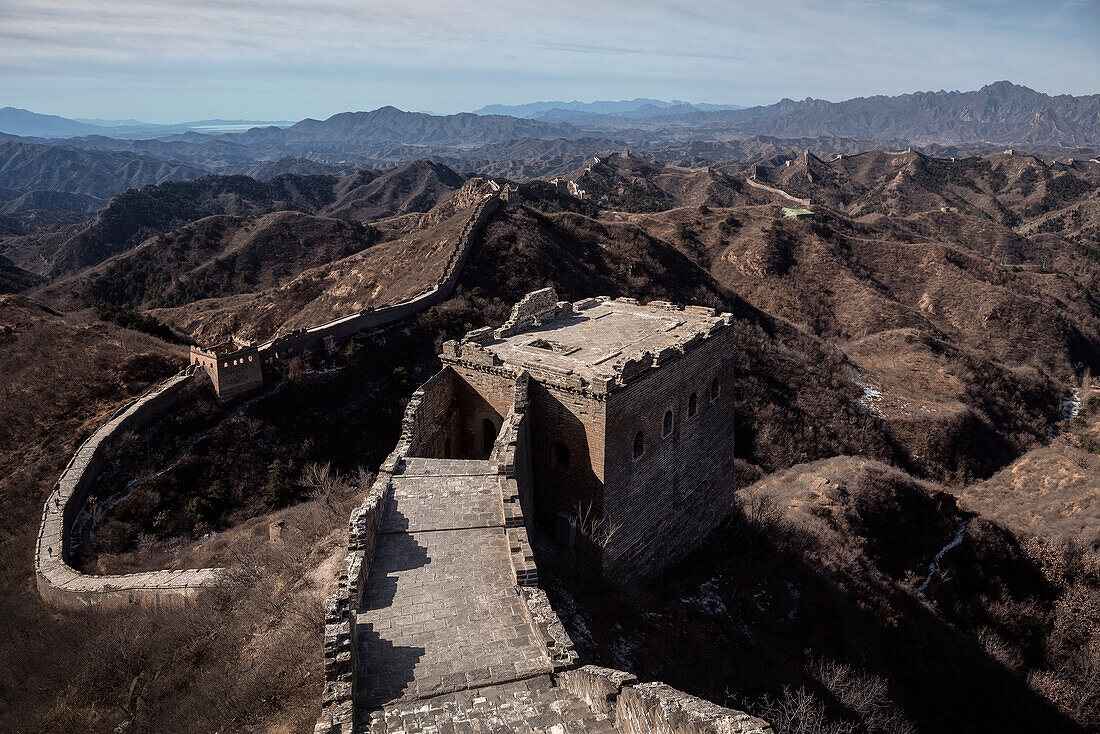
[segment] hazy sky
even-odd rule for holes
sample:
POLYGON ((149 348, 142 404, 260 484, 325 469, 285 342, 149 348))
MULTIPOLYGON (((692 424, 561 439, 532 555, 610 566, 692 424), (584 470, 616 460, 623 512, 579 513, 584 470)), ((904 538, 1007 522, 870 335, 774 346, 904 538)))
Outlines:
POLYGON ((0 0, 0 104, 73 117, 135 118, 158 123, 205 118, 300 119, 391 104, 404 109, 449 112, 475 109, 487 103, 517 103, 548 99, 619 99, 640 96, 751 105, 807 96, 835 100, 871 94, 946 89, 969 90, 1003 78, 1049 93, 1100 93, 1100 0, 1035 0, 999 2, 976 0, 804 0, 659 2, 652 0, 468 0, 125 0, 0 0))

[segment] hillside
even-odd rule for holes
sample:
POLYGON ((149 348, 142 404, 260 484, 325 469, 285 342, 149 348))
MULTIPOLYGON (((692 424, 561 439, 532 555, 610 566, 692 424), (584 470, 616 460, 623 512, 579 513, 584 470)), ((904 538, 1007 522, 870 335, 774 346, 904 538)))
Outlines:
POLYGON ((25 551, 35 539, 44 499, 80 442, 110 417, 117 408, 175 372, 187 360, 183 348, 79 314, 60 314, 22 296, 0 296, 0 367, 6 379, 0 393, 0 574, 7 590, 0 598, 0 610, 13 632, 0 643, 0 693, 7 703, 0 708, 0 730, 111 732, 118 726, 121 701, 151 729, 181 731, 262 731, 273 720, 300 731, 313 724, 320 694, 322 623, 311 616, 322 604, 323 588, 310 578, 336 548, 338 527, 350 508, 350 493, 326 497, 328 504, 306 501, 281 514, 289 523, 286 552, 252 548, 251 559, 263 568, 263 580, 237 577, 230 586, 184 610, 127 608, 112 614, 108 625, 98 613, 60 613, 42 604, 25 551), (250 673, 226 674, 244 659, 255 660, 250 673), (260 696, 275 696, 279 702, 255 708, 260 696), (273 603, 278 612, 258 612, 273 603))
POLYGON ((59 280, 37 293, 35 297, 70 308, 87 306, 101 301, 141 309, 177 306, 197 300, 257 291, 285 282, 306 269, 344 258, 370 246, 379 238, 376 232, 359 221, 316 217, 292 210, 257 216, 213 215, 151 239, 73 278, 59 280))
POLYGON ((1015 226, 1023 222, 1064 208, 1079 201, 1095 200, 1097 187, 1100 183, 1100 165, 1087 161, 1066 165, 1049 166, 1034 157, 1004 153, 965 158, 936 158, 913 151, 894 153, 879 151, 823 159, 808 152, 775 166, 759 165, 752 170, 760 181, 769 182, 794 195, 809 198, 857 217, 875 213, 902 216, 945 208, 1015 226))
POLYGON ((244 176, 204 176, 195 180, 131 189, 117 196, 88 223, 42 237, 37 248, 28 240, 0 243, 22 267, 55 277, 70 275, 132 249, 150 237, 211 216, 252 217, 279 211, 293 211, 343 219, 369 220, 402 213, 426 211, 459 187, 464 178, 439 164, 415 163, 384 171, 366 171, 346 176, 281 174, 263 182, 244 176))
POLYGON ((38 145, 22 142, 0 141, 0 186, 22 192, 37 191, 53 191, 85 196, 101 205, 114 195, 132 188, 169 181, 179 181, 197 178, 206 172, 200 168, 182 163, 173 163, 147 155, 130 152, 86 151, 60 145, 38 145))
POLYGON ((1051 732, 1084 732, 1100 724, 1100 701, 1091 679, 1090 645, 1095 645, 1096 596, 1100 591, 1100 567, 1095 558, 1036 540, 1022 540, 995 523, 961 509, 942 487, 914 480, 898 470, 864 458, 837 457, 777 472, 738 492, 738 508, 727 524, 668 576, 669 591, 641 599, 573 595, 558 586, 556 602, 565 612, 575 640, 604 664, 626 667, 768 718, 780 731, 817 731, 836 726, 876 732, 951 731, 998 732, 1034 729, 1051 732))
POLYGON ((0 255, 0 294, 19 293, 40 284, 44 281, 42 277, 24 270, 16 266, 8 259, 0 255))
POLYGON ((315 148, 333 152, 346 151, 353 146, 366 143, 383 142, 424 145, 487 143, 524 137, 537 138, 573 137, 576 133, 572 126, 498 115, 483 116, 466 113, 442 116, 403 111, 388 105, 369 112, 344 112, 323 120, 305 119, 287 128, 255 128, 243 133, 223 134, 221 139, 266 150, 277 148, 288 150, 315 148))
POLYGON ((768 197, 757 195, 739 180, 715 170, 687 170, 670 166, 655 164, 639 156, 623 151, 588 161, 583 167, 563 177, 584 192, 581 198, 588 200, 603 208, 634 212, 659 211, 679 206, 697 206, 702 205, 724 207, 766 201, 768 197))
POLYGON ((669 165, 635 154, 604 155, 565 176, 587 194, 547 181, 518 184, 475 242, 452 296, 428 311, 327 354, 296 360, 268 394, 227 404, 201 398, 125 442, 102 475, 101 505, 80 557, 89 570, 130 570, 258 558, 258 569, 233 592, 202 599, 191 614, 169 618, 133 609, 112 629, 81 630, 82 616, 43 653, 50 672, 18 673, 36 659, 44 615, 31 586, 26 556, 40 504, 73 444, 125 398, 176 369, 183 349, 100 321, 83 308, 99 298, 143 310, 204 345, 232 335, 257 340, 418 294, 439 277, 472 205, 493 186, 434 162, 344 175, 215 176, 127 191, 90 222, 73 224, 63 242, 23 234, 22 252, 95 261, 31 291, 57 309, 20 297, 0 297, 0 353, 13 360, 0 411, 0 461, 15 467, 5 485, 11 548, 1 569, 17 591, 4 610, 33 636, 4 640, 5 696, 32 701, 14 716, 47 727, 110 732, 125 718, 114 702, 136 700, 134 722, 168 722, 177 731, 305 729, 319 695, 320 604, 350 503, 398 437, 404 397, 437 369, 440 343, 484 324, 500 325, 523 294, 552 283, 564 300, 605 294, 712 306, 734 314, 737 502, 727 523, 663 582, 629 597, 592 590, 571 557, 536 538, 540 575, 585 656, 775 720, 779 731, 1010 731, 1091 731, 1100 721, 1088 654, 1097 646, 1096 481, 1097 412, 1063 427, 1063 400, 1100 368, 1100 280, 1090 253, 1097 182, 1088 168, 1002 154, 964 161, 879 152, 833 160, 763 151, 712 170, 669 165), (747 183, 755 164, 761 181, 815 199, 813 219, 784 219, 785 198, 747 183), (96 662, 106 648, 135 656, 123 670, 102 673, 96 662), (331 494, 309 475, 326 462, 339 475, 331 494), (265 540, 274 519, 286 519, 286 550, 265 540), (226 674, 253 660, 247 674, 226 674))

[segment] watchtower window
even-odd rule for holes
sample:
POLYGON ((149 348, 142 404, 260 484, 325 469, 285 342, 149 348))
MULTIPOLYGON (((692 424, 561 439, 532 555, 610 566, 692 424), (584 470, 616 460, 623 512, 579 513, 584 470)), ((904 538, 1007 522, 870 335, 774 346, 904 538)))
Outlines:
POLYGON ((698 401, 697 394, 693 392, 689 397, 688 404, 688 417, 694 417, 697 413, 698 405, 698 401))
POLYGON ((568 471, 570 467, 570 452, 568 447, 563 443, 559 441, 553 444, 551 455, 551 464, 552 468, 562 471, 568 471))
POLYGON ((640 458, 644 452, 644 437, 643 432, 639 431, 634 438, 633 447, 633 455, 634 459, 640 458))
POLYGON ((662 430, 662 436, 665 437, 669 436, 673 430, 673 412, 669 409, 664 416, 662 430))
POLYGON ((716 377, 712 382, 711 389, 711 400, 715 400, 720 394, 721 390, 721 386, 719 381, 716 377))

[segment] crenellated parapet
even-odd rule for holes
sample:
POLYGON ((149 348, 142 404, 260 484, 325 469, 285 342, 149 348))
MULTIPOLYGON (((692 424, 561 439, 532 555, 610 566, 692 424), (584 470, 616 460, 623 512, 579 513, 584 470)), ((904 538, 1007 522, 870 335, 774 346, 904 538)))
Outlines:
POLYGON ((621 671, 590 665, 563 672, 560 676, 561 684, 571 693, 581 699, 595 714, 608 717, 614 724, 617 731, 627 734, 772 734, 772 728, 766 721, 737 710, 729 709, 677 690, 663 683, 639 683, 634 675, 621 671))
POLYGON ((314 730, 318 734, 350 734, 353 728, 355 711, 354 696, 357 666, 361 661, 356 660, 356 627, 355 620, 364 581, 369 571, 377 540, 377 536, 391 475, 381 470, 363 503, 353 509, 349 518, 346 553, 337 578, 335 590, 325 598, 325 626, 322 650, 325 680, 320 716, 314 730))
POLYGON ((636 299, 599 297, 570 302, 558 300, 553 287, 531 292, 515 305, 508 320, 496 330, 485 327, 469 332, 462 340, 445 342, 441 357, 445 363, 461 364, 478 369, 512 373, 526 371, 543 383, 601 398, 621 389, 651 370, 658 369, 680 358, 729 327, 733 316, 708 307, 679 305, 659 300, 641 304, 636 299), (623 337, 616 339, 611 323, 615 323, 623 337))

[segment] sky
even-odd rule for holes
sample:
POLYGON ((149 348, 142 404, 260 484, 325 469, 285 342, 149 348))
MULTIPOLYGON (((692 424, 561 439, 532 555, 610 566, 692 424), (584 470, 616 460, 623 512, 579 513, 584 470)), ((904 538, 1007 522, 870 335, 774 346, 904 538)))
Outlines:
POLYGON ((749 105, 809 97, 838 101, 858 96, 937 90, 971 90, 1004 78, 1047 93, 1100 94, 1100 0, 803 0, 658 2, 653 0, 466 0, 0 0, 0 104, 62 116, 170 122, 213 118, 291 120, 392 105, 402 109, 446 113, 470 111, 491 103, 515 104, 543 100, 654 98, 749 105))

